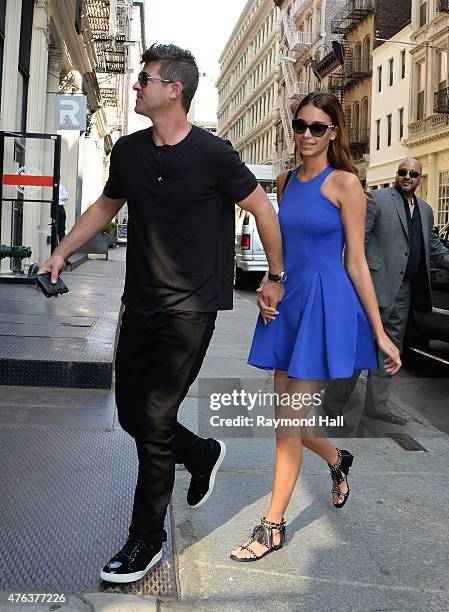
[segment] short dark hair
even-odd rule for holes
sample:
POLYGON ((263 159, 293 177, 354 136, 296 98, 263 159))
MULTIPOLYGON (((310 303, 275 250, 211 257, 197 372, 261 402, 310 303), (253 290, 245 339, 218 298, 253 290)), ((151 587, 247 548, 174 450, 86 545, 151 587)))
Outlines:
POLYGON ((181 100, 184 108, 188 113, 193 98, 197 89, 199 80, 199 73, 195 58, 191 52, 183 49, 173 44, 161 44, 155 43, 142 54, 142 62, 146 64, 150 62, 159 62, 161 67, 159 71, 161 78, 175 82, 180 82, 183 88, 181 100))

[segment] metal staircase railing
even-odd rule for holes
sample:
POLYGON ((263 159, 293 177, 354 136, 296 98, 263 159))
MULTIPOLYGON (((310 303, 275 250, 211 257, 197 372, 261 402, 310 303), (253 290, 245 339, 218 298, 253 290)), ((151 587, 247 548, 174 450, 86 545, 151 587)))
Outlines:
POLYGON ((347 34, 353 29, 368 15, 375 12, 375 4, 374 0, 349 0, 339 12, 334 17, 331 21, 331 32, 339 34, 347 34))
POLYGON ((285 33, 290 50, 300 50, 305 47, 307 50, 312 44, 313 32, 298 32, 292 19, 284 12, 282 14, 282 21, 285 33))
POLYGON ((298 98, 308 94, 311 89, 311 85, 307 82, 299 81, 294 70, 294 65, 281 51, 279 58, 283 75, 285 80, 287 92, 290 99, 298 98))
POLYGON ((279 106, 282 125, 283 127, 285 140, 289 151, 293 151, 294 139, 294 135, 292 127, 292 115, 291 110, 288 104, 284 105, 281 100, 279 106))
POLYGON ((313 0, 294 0, 291 7, 291 11, 290 13, 292 17, 296 18, 300 17, 300 16, 305 10, 313 5, 313 0))

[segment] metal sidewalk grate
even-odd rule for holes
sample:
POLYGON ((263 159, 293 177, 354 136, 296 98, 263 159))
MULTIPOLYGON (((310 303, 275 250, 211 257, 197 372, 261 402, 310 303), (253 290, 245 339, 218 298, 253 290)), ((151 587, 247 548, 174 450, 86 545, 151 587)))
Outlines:
POLYGON ((424 447, 412 437, 408 434, 404 433, 398 433, 395 432, 391 433, 386 434, 403 448, 408 451, 421 451, 428 452, 428 450, 424 447))
POLYGON ((168 539, 164 545, 162 560, 139 582, 122 585, 102 582, 99 577, 100 568, 120 549, 127 537, 137 472, 137 455, 133 440, 121 430, 109 432, 102 430, 20 426, 0 426, 0 464, 2 468, 2 493, 0 497, 0 592, 18 592, 49 593, 116 592, 145 596, 151 595, 167 599, 177 598, 177 566, 173 546, 171 516, 167 515, 165 523, 168 539))

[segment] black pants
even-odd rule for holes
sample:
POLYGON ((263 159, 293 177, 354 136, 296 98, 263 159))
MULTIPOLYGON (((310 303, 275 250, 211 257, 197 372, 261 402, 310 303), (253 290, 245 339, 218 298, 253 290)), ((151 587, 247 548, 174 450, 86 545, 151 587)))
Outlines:
POLYGON ((120 425, 135 439, 139 462, 138 476, 132 518, 129 533, 146 541, 159 543, 167 539, 163 526, 166 510, 172 494, 175 474, 175 463, 184 463, 190 472, 202 472, 209 462, 208 444, 177 422, 178 408, 198 374, 215 327, 216 312, 186 312, 176 311, 139 314, 126 308, 122 319, 116 357, 116 400, 120 425))

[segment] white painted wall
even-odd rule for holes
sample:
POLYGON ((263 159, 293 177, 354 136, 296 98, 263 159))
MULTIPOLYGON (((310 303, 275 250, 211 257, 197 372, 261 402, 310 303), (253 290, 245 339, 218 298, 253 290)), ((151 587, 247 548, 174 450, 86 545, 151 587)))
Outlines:
POLYGON ((407 138, 407 127, 409 116, 411 69, 412 63, 410 53, 411 45, 401 44, 410 42, 411 25, 408 25, 389 40, 373 51, 370 132, 370 163, 367 173, 367 186, 380 185, 394 180, 398 162, 408 154, 408 150, 399 139, 399 109, 404 107, 403 116, 404 129, 403 138, 407 138), (392 129, 391 146, 387 146, 387 114, 392 114, 392 129), (400 78, 401 63, 400 52, 405 48, 405 79, 400 78), (376 149, 376 119, 380 119, 380 149, 376 149), (389 87, 389 68, 388 61, 393 57, 393 85, 389 87), (380 94, 378 90, 378 68, 382 64, 382 88, 380 94))

